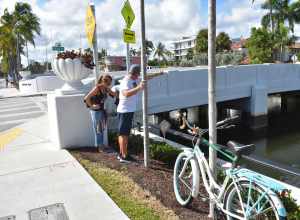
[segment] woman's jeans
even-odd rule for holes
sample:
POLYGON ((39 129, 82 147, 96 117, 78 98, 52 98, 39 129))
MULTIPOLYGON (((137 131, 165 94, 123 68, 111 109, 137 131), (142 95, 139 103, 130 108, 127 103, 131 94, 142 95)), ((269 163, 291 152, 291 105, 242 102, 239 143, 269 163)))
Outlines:
POLYGON ((95 147, 103 146, 104 139, 104 135, 103 135, 106 128, 106 115, 105 111, 99 110, 101 111, 98 111, 90 110, 93 126, 94 135, 95 139, 94 138, 95 147))

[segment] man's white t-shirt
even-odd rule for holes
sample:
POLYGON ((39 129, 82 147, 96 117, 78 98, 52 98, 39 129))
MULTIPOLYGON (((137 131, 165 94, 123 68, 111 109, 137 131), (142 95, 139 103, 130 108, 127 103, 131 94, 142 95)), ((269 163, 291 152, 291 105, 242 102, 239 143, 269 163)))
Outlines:
POLYGON ((128 90, 135 88, 140 82, 140 80, 132 80, 129 76, 125 76, 122 80, 119 86, 119 93, 120 91, 119 98, 119 103, 117 109, 117 111, 118 113, 122 113, 135 112, 137 108, 138 94, 136 94, 130 97, 125 97, 121 91, 128 90))

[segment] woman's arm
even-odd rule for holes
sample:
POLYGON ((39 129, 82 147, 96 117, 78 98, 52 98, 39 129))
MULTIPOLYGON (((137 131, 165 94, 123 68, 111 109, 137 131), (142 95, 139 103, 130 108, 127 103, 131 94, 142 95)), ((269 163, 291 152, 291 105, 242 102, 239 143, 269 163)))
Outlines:
POLYGON ((108 93, 111 97, 115 97, 117 93, 116 92, 111 90, 112 89, 108 89, 108 93))

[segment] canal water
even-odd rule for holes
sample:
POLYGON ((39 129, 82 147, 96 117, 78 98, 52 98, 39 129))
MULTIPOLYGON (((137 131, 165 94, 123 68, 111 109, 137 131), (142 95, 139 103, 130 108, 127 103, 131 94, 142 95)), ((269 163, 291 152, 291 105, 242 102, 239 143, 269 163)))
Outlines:
MULTIPOLYGON (((287 96, 287 108, 283 109, 282 107, 282 100, 281 96, 273 96, 269 97, 268 126, 265 130, 255 132, 251 130, 245 124, 247 123, 241 123, 234 128, 219 132, 219 141, 224 144, 229 140, 233 140, 245 144, 256 144, 256 149, 253 154, 258 156, 263 159, 269 160, 286 166, 292 170, 300 173, 300 96, 293 96, 287 96)), ((294 185, 300 187, 300 177, 295 176, 280 172, 275 169, 271 169, 253 164, 249 164, 249 167, 294 185)))
MULTIPOLYGON (((279 95, 269 96, 268 115, 268 127, 263 130, 255 131, 249 129, 248 123, 242 120, 233 128, 218 131, 218 143, 222 144, 226 144, 229 140, 233 140, 243 144, 256 144, 256 151, 252 154, 264 160, 274 162, 284 166, 287 168, 300 173, 300 95, 294 95, 285 96, 287 101, 285 104, 286 108, 282 109, 283 101, 282 96, 279 95)), ((251 163, 248 161, 244 161, 244 165, 247 167, 298 187, 300 187, 300 177, 298 176, 290 175, 275 169, 251 163)), ((203 128, 207 128, 207 108, 200 108, 200 120, 199 127, 203 128)), ((183 144, 191 146, 192 144, 188 141, 179 140, 175 137, 176 141, 183 144)))

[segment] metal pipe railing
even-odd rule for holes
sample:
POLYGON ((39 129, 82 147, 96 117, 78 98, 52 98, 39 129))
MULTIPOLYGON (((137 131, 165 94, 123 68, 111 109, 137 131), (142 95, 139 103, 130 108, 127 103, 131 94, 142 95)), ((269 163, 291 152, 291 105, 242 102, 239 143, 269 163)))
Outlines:
MULTIPOLYGON (((276 170, 284 174, 292 175, 293 176, 300 177, 300 170, 283 164, 276 162, 263 158, 260 157, 256 155, 253 155, 249 156, 242 156, 242 158, 255 164, 269 168, 276 170)), ((182 138, 189 141, 193 141, 194 137, 192 135, 188 134, 172 129, 168 129, 165 133, 169 134, 182 138)), ((154 133, 159 134, 160 132, 160 126, 158 125, 151 125, 150 128, 154 133)))

